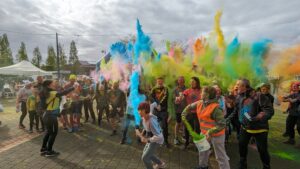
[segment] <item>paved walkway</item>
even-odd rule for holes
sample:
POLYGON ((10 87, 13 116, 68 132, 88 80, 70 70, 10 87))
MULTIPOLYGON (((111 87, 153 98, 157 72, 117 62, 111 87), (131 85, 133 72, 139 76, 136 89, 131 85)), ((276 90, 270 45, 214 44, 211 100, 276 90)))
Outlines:
MULTIPOLYGON (((60 128, 54 147, 54 149, 62 153, 58 157, 52 158, 40 157, 39 152, 43 135, 38 133, 29 134, 26 130, 17 129, 19 114, 15 113, 13 106, 14 101, 6 102, 5 103, 5 112, 0 113, 0 119, 3 123, 0 127, 0 168, 32 169, 47 168, 51 169, 68 168, 73 169, 77 168, 108 169, 141 169, 145 167, 140 159, 142 152, 143 146, 136 143, 132 131, 131 136, 133 143, 130 145, 120 145, 119 142, 121 137, 120 133, 113 137, 109 136, 111 132, 106 123, 100 128, 87 122, 83 127, 84 131, 72 134, 68 133, 60 128)), ((284 128, 285 116, 277 113, 272 120, 269 145, 272 158, 272 169, 300 169, 300 150, 290 146, 281 144, 284 139, 280 135, 284 128)), ((160 148, 158 154, 167 164, 169 169, 189 169, 193 168, 197 165, 198 157, 195 147, 187 151, 180 150, 179 147, 173 147, 170 149, 163 147, 160 148)), ((233 136, 231 142, 227 147, 227 151, 230 158, 231 168, 236 169, 239 159, 237 142, 233 136)), ((249 169, 257 169, 262 168, 260 162, 258 152, 254 149, 250 147, 248 161, 249 169)), ((217 168, 215 159, 211 158, 210 164, 212 169, 217 168)), ((24 124, 28 124, 28 115, 24 124)), ((300 138, 297 138, 299 143, 300 138)))
MULTIPOLYGON (((38 133, 29 134, 27 130, 17 129, 19 114, 15 113, 13 109, 13 103, 7 103, 11 106, 6 106, 5 112, 0 113, 0 118, 2 122, 0 129, 0 168, 26 168, 30 169, 47 168, 51 169, 55 168, 88 168, 111 169, 140 169, 144 168, 142 161, 140 160, 143 148, 143 145, 137 144, 131 131, 131 137, 134 142, 130 145, 120 145, 119 143, 121 136, 120 132, 117 136, 109 136, 111 132, 105 122, 101 128, 89 123, 84 124, 83 131, 70 134, 60 128, 54 147, 54 149, 62 153, 58 157, 52 158, 41 157, 39 153, 43 135, 38 133)), ((158 151, 159 156, 165 161, 170 169, 190 169, 197 165, 197 153, 195 149, 187 151, 183 151, 176 147, 169 149, 162 147, 158 151)), ((23 123, 28 127, 28 115, 23 123)))

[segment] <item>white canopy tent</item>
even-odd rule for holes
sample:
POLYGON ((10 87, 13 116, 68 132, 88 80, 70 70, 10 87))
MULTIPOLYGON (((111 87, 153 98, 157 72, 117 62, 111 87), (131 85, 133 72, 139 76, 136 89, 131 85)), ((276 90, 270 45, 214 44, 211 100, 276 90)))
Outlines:
POLYGON ((18 63, 10 66, 5 67, 1 67, 0 70, 0 74, 7 75, 17 75, 22 76, 22 75, 26 76, 39 75, 52 75, 52 73, 50 72, 45 71, 40 69, 32 64, 31 62, 27 61, 22 61, 18 63))

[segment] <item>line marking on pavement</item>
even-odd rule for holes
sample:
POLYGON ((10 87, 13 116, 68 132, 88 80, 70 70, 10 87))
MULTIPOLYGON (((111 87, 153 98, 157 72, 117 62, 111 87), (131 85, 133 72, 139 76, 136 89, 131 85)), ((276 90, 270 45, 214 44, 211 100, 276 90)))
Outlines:
POLYGON ((17 146, 28 141, 41 135, 41 133, 34 133, 30 134, 24 133, 26 135, 22 135, 9 140, 5 141, 0 144, 1 145, 0 149, 0 153, 1 153, 12 148, 17 146))

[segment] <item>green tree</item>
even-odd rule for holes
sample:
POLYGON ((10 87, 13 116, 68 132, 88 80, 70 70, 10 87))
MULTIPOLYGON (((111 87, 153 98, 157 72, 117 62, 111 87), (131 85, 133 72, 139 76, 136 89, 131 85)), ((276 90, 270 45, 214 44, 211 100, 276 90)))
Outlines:
POLYGON ((11 48, 10 48, 8 39, 7 34, 3 34, 2 38, 0 35, 0 67, 5 66, 7 66, 13 64, 13 58, 11 48))
POLYGON ((18 53, 16 57, 18 62, 25 60, 29 61, 28 60, 28 56, 26 51, 26 47, 24 42, 21 42, 21 45, 19 51, 18 49, 18 53))
POLYGON ((76 46, 75 41, 72 41, 70 45, 70 53, 69 60, 69 64, 73 66, 71 66, 71 70, 73 73, 77 73, 80 67, 78 56, 78 52, 76 46))
POLYGON ((77 62, 78 60, 78 53, 75 42, 73 39, 70 45, 70 53, 69 60, 69 64, 73 64, 77 62))
POLYGON ((60 61, 60 68, 63 69, 64 69, 67 63, 67 57, 64 51, 63 46, 59 43, 58 47, 59 51, 60 61))
POLYGON ((48 71, 54 71, 56 67, 56 56, 55 51, 53 47, 54 46, 48 46, 48 56, 46 60, 46 64, 45 68, 46 67, 45 69, 48 71))
POLYGON ((31 63, 38 67, 41 67, 42 57, 41 53, 40 52, 39 47, 35 47, 33 51, 33 57, 31 62, 33 62, 31 63))

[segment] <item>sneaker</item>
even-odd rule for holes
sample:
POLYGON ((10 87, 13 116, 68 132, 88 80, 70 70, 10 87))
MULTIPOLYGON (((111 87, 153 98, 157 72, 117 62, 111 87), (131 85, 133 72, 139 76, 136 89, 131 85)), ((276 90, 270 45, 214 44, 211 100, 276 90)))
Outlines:
POLYGON ((46 155, 47 151, 47 149, 46 148, 42 148, 40 151, 40 155, 42 156, 46 155))
POLYGON ((51 150, 53 151, 48 151, 45 155, 46 157, 50 157, 57 156, 61 153, 51 150))
POLYGON ((33 133, 33 130, 31 129, 30 128, 29 133, 33 133))
POLYGON ((156 164, 152 167, 155 169, 162 169, 166 168, 166 163, 164 162, 161 163, 163 164, 156 164))
POLYGON ((125 144, 125 141, 123 140, 121 141, 120 142, 121 145, 125 144))
POLYGON ((19 127, 19 129, 24 129, 26 127, 22 124, 20 124, 19 127))
POLYGON ((180 141, 179 140, 175 138, 174 141, 174 145, 179 145, 180 143, 180 141))
POLYGON ((288 140, 282 143, 286 144, 293 145, 295 144, 295 140, 294 139, 290 139, 288 140))
POLYGON ((73 128, 69 128, 68 131, 68 133, 72 133, 73 132, 73 128))

